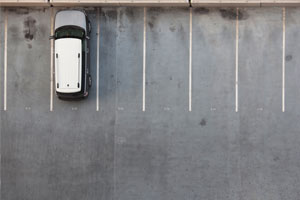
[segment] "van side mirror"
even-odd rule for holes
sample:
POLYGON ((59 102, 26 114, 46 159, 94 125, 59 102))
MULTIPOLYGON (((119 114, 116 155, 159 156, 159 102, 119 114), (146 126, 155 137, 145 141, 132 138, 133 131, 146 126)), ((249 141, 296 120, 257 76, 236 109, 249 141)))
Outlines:
POLYGON ((87 37, 85 38, 89 40, 91 38, 89 36, 85 36, 87 37))
POLYGON ((49 40, 55 39, 54 35, 50 36, 49 35, 49 40))

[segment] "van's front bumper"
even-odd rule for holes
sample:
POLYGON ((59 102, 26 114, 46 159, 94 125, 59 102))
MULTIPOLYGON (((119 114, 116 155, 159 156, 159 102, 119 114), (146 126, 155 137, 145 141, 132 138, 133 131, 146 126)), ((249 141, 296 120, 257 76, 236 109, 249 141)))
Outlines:
POLYGON ((88 96, 88 92, 84 92, 70 93, 64 93, 56 92, 56 96, 57 95, 59 99, 66 100, 79 100, 84 98, 88 96))

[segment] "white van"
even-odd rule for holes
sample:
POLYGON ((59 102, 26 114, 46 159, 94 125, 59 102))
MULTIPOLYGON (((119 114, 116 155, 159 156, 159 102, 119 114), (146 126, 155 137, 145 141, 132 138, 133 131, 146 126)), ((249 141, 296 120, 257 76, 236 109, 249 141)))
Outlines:
POLYGON ((64 10, 58 12, 55 17, 55 34, 50 37, 56 41, 54 42, 55 48, 54 56, 55 74, 55 87, 57 96, 61 99, 75 99, 87 97, 89 93, 88 91, 92 84, 89 62, 89 37, 91 30, 91 26, 86 14, 82 11, 76 10, 64 10))

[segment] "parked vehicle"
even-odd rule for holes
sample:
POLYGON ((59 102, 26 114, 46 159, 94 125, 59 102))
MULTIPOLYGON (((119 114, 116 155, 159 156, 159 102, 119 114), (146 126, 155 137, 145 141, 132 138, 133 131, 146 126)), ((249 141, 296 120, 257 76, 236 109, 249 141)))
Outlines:
POLYGON ((80 99, 88 96, 92 81, 90 73, 89 50, 89 38, 91 30, 91 25, 85 12, 78 10, 63 10, 58 12, 55 17, 55 30, 54 35, 50 37, 56 41, 54 41, 55 77, 55 87, 57 96, 61 99, 80 99))

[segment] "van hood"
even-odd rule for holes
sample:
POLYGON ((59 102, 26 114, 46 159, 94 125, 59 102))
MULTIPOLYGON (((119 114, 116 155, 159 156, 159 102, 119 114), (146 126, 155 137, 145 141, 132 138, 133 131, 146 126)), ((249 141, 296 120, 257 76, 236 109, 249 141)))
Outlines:
POLYGON ((82 83, 82 42, 80 39, 70 38, 59 39, 55 40, 55 68, 56 90, 57 92, 66 93, 73 93, 81 91, 82 83))

